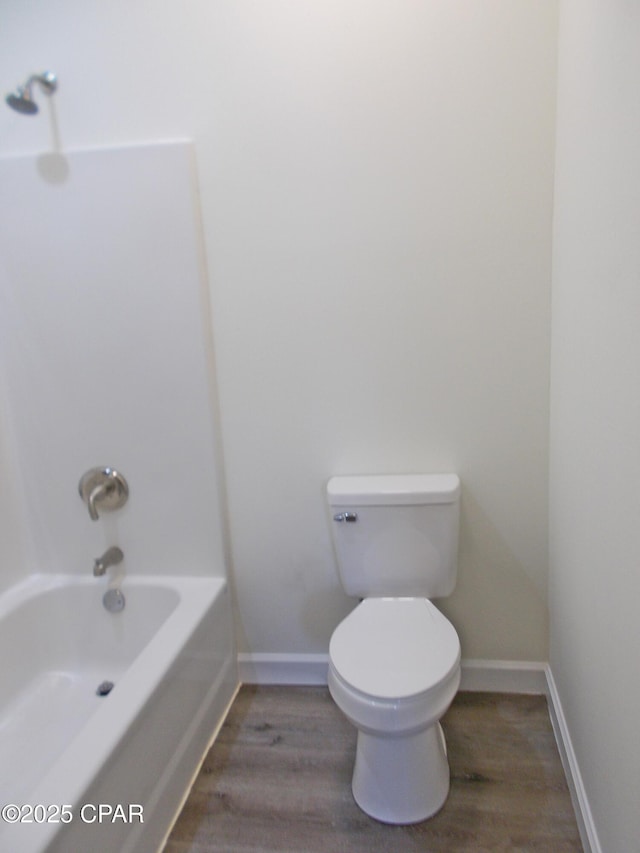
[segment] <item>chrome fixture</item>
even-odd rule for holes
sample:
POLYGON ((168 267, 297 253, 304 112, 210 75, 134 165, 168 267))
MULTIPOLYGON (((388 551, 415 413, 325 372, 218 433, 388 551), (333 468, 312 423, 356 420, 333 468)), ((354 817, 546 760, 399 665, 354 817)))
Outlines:
POLYGON ((103 595, 103 604, 106 610, 112 613, 116 613, 123 610, 125 606, 125 595, 118 589, 110 589, 103 595))
POLYGON ((357 513, 353 512, 346 511, 338 513, 333 516, 333 520, 340 523, 345 522, 353 523, 357 521, 358 518, 357 513))
POLYGON ((95 521, 99 519, 98 508, 102 511, 109 511, 121 508, 126 503, 129 493, 128 485, 124 477, 114 469, 107 467, 92 468, 84 474, 79 483, 79 492, 81 497, 87 505, 91 519, 95 521))
POLYGON ((33 84, 37 83, 45 94, 49 96, 55 92, 58 84, 56 75, 50 71, 45 71, 40 74, 31 75, 23 86, 17 87, 15 91, 7 95, 5 99, 7 104, 13 109, 23 114, 34 114, 38 112, 38 107, 33 98, 33 84))
POLYGON ((96 577, 104 575, 108 567, 120 564, 124 557, 123 551, 117 546, 112 546, 100 557, 94 561, 93 573, 96 577))

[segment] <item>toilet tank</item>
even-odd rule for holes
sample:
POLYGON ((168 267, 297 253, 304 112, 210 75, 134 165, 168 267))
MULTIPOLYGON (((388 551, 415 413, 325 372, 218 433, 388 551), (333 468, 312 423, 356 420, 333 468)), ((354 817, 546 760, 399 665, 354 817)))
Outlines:
POLYGON ((430 474, 426 475, 373 475, 332 477, 327 484, 327 497, 331 513, 331 525, 341 582, 347 594, 361 598, 387 596, 417 596, 432 598, 449 596, 456 585, 460 483, 456 474, 430 474))

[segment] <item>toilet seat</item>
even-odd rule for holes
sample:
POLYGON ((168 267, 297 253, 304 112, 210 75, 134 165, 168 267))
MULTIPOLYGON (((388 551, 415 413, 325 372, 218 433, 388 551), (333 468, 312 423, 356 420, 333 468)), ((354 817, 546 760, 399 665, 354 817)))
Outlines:
POLYGON ((422 697, 447 682, 460 665, 460 642, 454 627, 429 599, 417 598, 366 598, 336 628, 331 638, 329 654, 331 667, 342 683, 365 698, 398 702, 422 697))

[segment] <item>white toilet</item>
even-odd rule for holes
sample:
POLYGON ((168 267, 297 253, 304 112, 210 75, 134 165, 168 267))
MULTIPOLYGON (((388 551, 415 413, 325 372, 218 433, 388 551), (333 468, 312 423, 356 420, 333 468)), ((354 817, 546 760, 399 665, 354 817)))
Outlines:
POLYGON ((450 595, 456 582, 460 481, 455 474, 432 475, 397 475, 333 477, 327 485, 327 495, 333 519, 332 528, 341 581, 347 594, 363 600, 336 628, 330 641, 328 685, 334 701, 359 731, 352 785, 354 798, 363 811, 384 823, 405 824, 419 822, 435 814, 443 806, 449 792, 449 771, 444 736, 439 722, 455 696, 460 680, 460 641, 453 626, 429 599, 450 595))

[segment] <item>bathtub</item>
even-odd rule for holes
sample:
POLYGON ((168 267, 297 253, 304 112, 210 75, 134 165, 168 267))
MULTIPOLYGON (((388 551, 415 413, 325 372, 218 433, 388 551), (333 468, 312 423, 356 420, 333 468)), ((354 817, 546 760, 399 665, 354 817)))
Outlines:
POLYGON ((37 575, 13 587, 0 600, 0 850, 24 853, 98 850, 121 853, 146 853, 158 850, 175 817, 202 758, 225 715, 237 687, 228 589, 224 580, 170 576, 126 576, 121 585, 126 601, 123 611, 111 614, 103 606, 106 579, 65 575, 37 575), (103 681, 115 685, 106 696, 96 693, 103 681))

